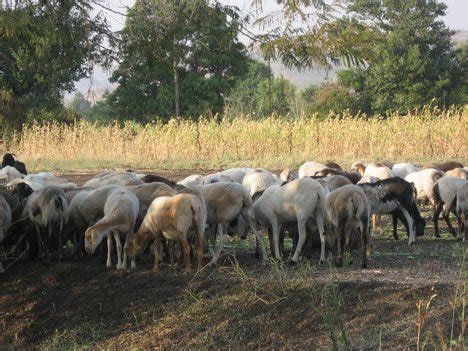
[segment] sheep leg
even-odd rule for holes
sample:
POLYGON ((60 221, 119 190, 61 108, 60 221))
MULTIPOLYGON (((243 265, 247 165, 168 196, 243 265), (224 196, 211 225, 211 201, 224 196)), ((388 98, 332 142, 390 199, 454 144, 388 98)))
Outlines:
POLYGON ((409 240, 408 245, 411 245, 416 242, 414 226, 414 222, 413 219, 409 213, 406 209, 402 208, 401 211, 406 220, 408 224, 409 230, 409 240))
POLYGON ((270 252, 273 257, 275 252, 274 250, 273 233, 273 232, 271 228, 272 227, 268 227, 267 232, 269 241, 270 251, 270 252))
POLYGON ((438 204, 434 204, 434 212, 433 216, 434 228, 434 233, 435 237, 440 238, 439 228, 438 223, 440 213, 442 210, 443 205, 440 203, 436 203, 438 204))
POLYGON ((264 244, 260 232, 258 231, 256 226, 252 217, 249 213, 244 212, 244 208, 241 212, 242 216, 244 219, 248 224, 251 230, 253 231, 256 238, 256 242, 257 244, 260 248, 262 255, 263 262, 267 260, 267 256, 264 244))
POLYGON ((116 268, 119 269, 124 269, 127 267, 123 265, 122 256, 122 247, 119 233, 116 231, 112 231, 113 236, 116 243, 117 259, 117 264, 116 268))
POLYGON ((449 231, 454 237, 456 237, 456 233, 450 221, 450 208, 451 207, 447 206, 442 213, 442 215, 444 219, 447 224, 449 231))
POLYGON ((398 216, 396 214, 392 213, 392 217, 393 233, 394 238, 396 241, 399 240, 398 234, 397 232, 397 228, 398 216))
POLYGON ((280 236, 279 230, 279 226, 276 220, 273 220, 271 224, 272 228, 272 234, 273 238, 274 250, 275 258, 279 260, 281 260, 281 258, 279 248, 279 234, 280 236))
POLYGON ((107 259, 106 266, 107 268, 111 268, 112 266, 112 256, 113 242, 112 244, 113 239, 112 235, 109 233, 107 237, 107 259))
POLYGON ((325 249, 326 245, 325 228, 325 224, 322 220, 321 218, 317 218, 317 225, 319 233, 321 245, 321 253, 319 263, 322 264, 325 262, 325 249))
POLYGON ((337 227, 334 228, 336 241, 335 243, 336 245, 336 264, 339 268, 340 267, 343 265, 343 258, 341 249, 342 239, 343 230, 340 228, 335 228, 337 227))
POLYGON ((161 246, 161 242, 160 235, 156 233, 156 237, 154 243, 155 243, 154 258, 153 272, 158 273, 160 255, 161 251, 160 252, 161 246))
POLYGON ((200 228, 197 233, 197 244, 196 242, 197 248, 197 269, 198 271, 202 268, 203 252, 204 230, 200 228))
POLYGON ((368 260, 370 257, 370 237, 368 229, 368 226, 364 225, 364 226, 360 228, 361 239, 362 251, 362 263, 361 267, 363 268, 367 268, 368 264, 368 260))
POLYGON ((223 224, 218 224, 218 228, 219 242, 218 246, 217 246, 213 257, 210 263, 210 265, 212 265, 216 264, 218 260, 224 246, 225 240, 225 229, 223 224))
POLYGON ((182 239, 182 244, 184 259, 184 264, 185 270, 184 268, 184 273, 190 273, 191 269, 190 258, 190 253, 191 249, 189 241, 188 241, 186 236, 185 235, 182 239))
POLYGON ((173 240, 168 240, 168 246, 169 260, 169 264, 171 268, 171 269, 175 271, 176 268, 174 264, 174 259, 175 241, 173 240))
POLYGON ((299 256, 306 239, 306 220, 304 219, 298 219, 297 223, 298 227, 298 243, 294 254, 292 258, 292 262, 296 262, 299 260, 299 256))
POLYGON ((38 247, 37 256, 38 258, 42 258, 43 254, 42 249, 42 240, 41 229, 37 223, 35 226, 36 227, 37 243, 37 249, 38 247))

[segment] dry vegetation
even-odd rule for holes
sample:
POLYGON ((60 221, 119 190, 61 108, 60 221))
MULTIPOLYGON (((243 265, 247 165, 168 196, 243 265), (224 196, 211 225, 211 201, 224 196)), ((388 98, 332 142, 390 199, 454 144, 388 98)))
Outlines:
POLYGON ((342 118, 329 117, 323 121, 304 117, 293 119, 273 117, 261 120, 253 120, 246 118, 224 119, 219 122, 202 118, 199 122, 173 119, 167 123, 153 123, 144 126, 129 122, 122 126, 115 124, 107 126, 99 126, 83 121, 71 125, 51 124, 25 127, 22 133, 5 142, 4 148, 13 151, 34 170, 43 169, 59 169, 70 170, 116 166, 143 168, 215 168, 239 165, 261 166, 276 169, 287 166, 297 166, 307 160, 322 160, 333 159, 346 164, 355 159, 371 160, 375 158, 419 162, 453 159, 465 161, 468 154, 468 113, 464 110, 451 109, 445 112, 434 110, 383 119, 346 116, 342 118))

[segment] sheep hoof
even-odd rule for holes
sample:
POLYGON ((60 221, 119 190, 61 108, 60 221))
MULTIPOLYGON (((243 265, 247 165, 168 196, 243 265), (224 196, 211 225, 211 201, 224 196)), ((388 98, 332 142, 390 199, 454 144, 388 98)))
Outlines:
POLYGON ((319 262, 320 265, 322 265, 326 262, 324 260, 320 259, 319 262))

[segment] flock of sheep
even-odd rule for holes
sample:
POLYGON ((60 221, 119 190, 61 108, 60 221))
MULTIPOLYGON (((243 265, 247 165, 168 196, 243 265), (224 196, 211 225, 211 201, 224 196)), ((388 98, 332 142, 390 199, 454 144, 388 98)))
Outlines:
POLYGON ((348 172, 335 163, 306 162, 296 172, 287 168, 278 176, 264 169, 232 168, 208 176, 192 175, 178 182, 151 174, 140 174, 130 171, 100 173, 80 187, 48 172, 27 175, 26 166, 9 154, 5 154, 0 172, 0 179, 5 185, 5 190, 0 193, 0 242, 3 248, 3 259, 26 252, 31 259, 39 259, 49 263, 51 253, 62 260, 62 249, 70 242, 73 246, 72 258, 77 259, 86 252, 91 255, 101 246, 101 252, 107 253, 107 267, 111 267, 115 243, 118 269, 126 269, 129 259, 135 269, 137 256, 145 250, 154 239, 154 270, 158 269, 159 260, 167 259, 171 265, 176 265, 182 257, 185 271, 191 271, 190 256, 196 253, 198 269, 202 267, 203 256, 211 245, 213 252, 209 265, 216 264, 222 252, 227 235, 238 235, 244 239, 252 232, 256 238, 256 255, 267 261, 267 253, 262 240, 262 228, 268 233, 271 256, 280 260, 285 257, 284 238, 287 233, 293 240, 292 263, 298 262, 300 255, 310 256, 310 249, 320 246, 320 263, 324 262, 327 254, 333 257, 338 266, 342 265, 344 252, 354 248, 362 249, 362 268, 367 267, 370 256, 371 242, 370 218, 385 214, 392 214, 394 238, 398 240, 397 221, 402 221, 409 236, 409 245, 416 243, 416 237, 424 234, 425 222, 420 213, 419 204, 428 200, 434 207, 435 236, 439 237, 438 218, 441 211, 451 233, 457 235, 449 220, 450 211, 457 216, 459 237, 468 238, 468 168, 454 161, 420 167, 407 163, 354 163, 348 172))

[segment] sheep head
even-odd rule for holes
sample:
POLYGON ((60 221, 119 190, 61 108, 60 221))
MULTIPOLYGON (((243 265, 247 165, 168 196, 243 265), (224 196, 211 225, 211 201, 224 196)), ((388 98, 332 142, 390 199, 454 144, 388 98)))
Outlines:
POLYGON ((99 233, 97 229, 93 227, 90 227, 86 230, 85 235, 85 248, 87 253, 89 254, 93 254, 102 239, 102 237, 100 241, 99 238, 99 233))
POLYGON ((366 168, 366 167, 362 162, 358 161, 355 161, 351 166, 351 170, 350 168, 349 172, 354 172, 358 173, 362 176, 364 175, 366 168))
POLYGON ((130 259, 135 259, 138 254, 143 251, 145 245, 139 239, 137 233, 135 233, 128 236, 125 244, 124 249, 127 255, 130 259))

